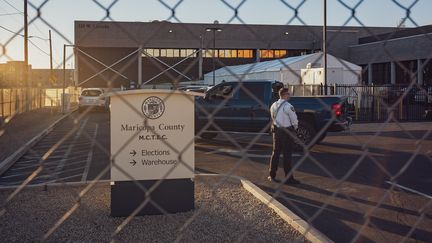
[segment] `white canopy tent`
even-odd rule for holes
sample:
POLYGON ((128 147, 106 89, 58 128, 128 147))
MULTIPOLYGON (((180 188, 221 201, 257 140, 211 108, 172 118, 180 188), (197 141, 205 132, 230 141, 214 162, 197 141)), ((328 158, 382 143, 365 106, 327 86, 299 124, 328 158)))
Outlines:
MULTIPOLYGON (((310 77, 312 75, 305 75, 305 69, 310 69, 310 72, 318 72, 322 69, 323 53, 315 53, 306 55, 291 57, 286 58, 234 66, 228 66, 215 70, 215 83, 217 84, 223 81, 245 80, 256 79, 266 79, 282 81, 283 83, 293 85, 306 83, 307 84, 311 84, 310 77)), ((361 77, 361 67, 349 62, 331 55, 327 54, 327 84, 356 84, 360 83, 361 77)), ((213 83, 213 72, 209 72, 204 75, 205 83, 209 84, 213 83)))

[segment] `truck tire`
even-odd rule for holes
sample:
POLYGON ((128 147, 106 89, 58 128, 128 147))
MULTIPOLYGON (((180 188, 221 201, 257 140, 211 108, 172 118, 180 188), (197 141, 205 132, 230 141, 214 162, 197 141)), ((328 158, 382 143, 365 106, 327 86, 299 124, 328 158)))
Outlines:
POLYGON ((217 135, 217 133, 205 133, 205 132, 201 134, 200 137, 206 139, 212 139, 216 137, 217 135))
POLYGON ((310 143, 313 139, 316 133, 314 128, 313 125, 306 121, 300 121, 298 127, 297 132, 296 130, 298 140, 294 141, 294 150, 297 151, 303 151, 304 144, 305 145, 309 145, 310 143))

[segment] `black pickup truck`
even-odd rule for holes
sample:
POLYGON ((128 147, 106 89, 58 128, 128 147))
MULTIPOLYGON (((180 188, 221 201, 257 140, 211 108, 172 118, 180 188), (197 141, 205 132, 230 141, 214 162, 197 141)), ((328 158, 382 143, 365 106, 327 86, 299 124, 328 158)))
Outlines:
MULTIPOLYGON (((207 139, 214 138, 218 133, 225 132, 238 132, 269 133, 271 126, 271 119, 269 111, 270 105, 278 99, 278 90, 283 87, 282 83, 277 81, 263 80, 249 80, 251 81, 233 82, 224 82, 217 85, 208 90, 203 97, 197 97, 195 104, 195 126, 197 135, 207 139)), ((328 131, 342 131, 348 128, 352 120, 348 115, 346 98, 341 96, 314 96, 294 97, 290 98, 289 102, 294 106, 299 120, 299 126, 297 130, 298 141, 297 148, 302 148, 309 147, 325 138, 328 131)))

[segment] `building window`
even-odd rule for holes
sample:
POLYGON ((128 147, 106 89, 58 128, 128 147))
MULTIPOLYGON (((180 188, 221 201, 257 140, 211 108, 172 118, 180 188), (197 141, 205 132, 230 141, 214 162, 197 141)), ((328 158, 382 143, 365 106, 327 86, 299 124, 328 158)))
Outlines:
POLYGON ((234 58, 236 57, 235 53, 236 55, 236 51, 230 50, 219 50, 219 57, 222 58, 234 58))
POLYGON ((286 56, 287 54, 287 50, 260 50, 260 58, 264 58, 262 59, 269 58, 281 58, 286 56))
POLYGON ((274 50, 260 50, 260 58, 274 58, 274 50))
POLYGON ((193 53, 194 55, 193 56, 195 56, 196 58, 197 54, 197 53, 194 54, 195 50, 191 49, 186 49, 186 52, 187 56, 191 56, 193 53))
POLYGON ((173 49, 173 57, 180 57, 180 50, 178 49, 173 49))
POLYGON ((232 59, 233 58, 237 58, 237 51, 235 50, 230 50, 231 54, 232 59))
MULTIPOLYGON (((194 49, 158 49, 148 48, 143 50, 142 57, 167 57, 171 58, 176 57, 197 57, 198 55, 194 49)), ((226 49, 217 50, 209 49, 203 49, 202 54, 204 58, 213 58, 213 54, 214 50, 215 52, 214 58, 253 58, 253 50, 248 50, 226 49)), ((286 55, 287 51, 285 50, 266 50, 261 52, 261 56, 264 55, 263 59, 264 58, 275 58, 281 56, 286 55)))
POLYGON ((281 58, 286 56, 287 55, 287 51, 285 50, 275 50, 275 58, 281 58))
POLYGON ((174 57, 174 50, 172 49, 167 49, 167 57, 174 57))
POLYGON ((251 50, 238 50, 237 53, 237 57, 240 58, 252 58, 253 56, 253 51, 251 50))
POLYGON ((208 58, 212 58, 213 56, 213 51, 215 50, 210 49, 206 49, 203 54, 204 57, 208 58))
POLYGON ((141 54, 145 57, 150 56, 150 57, 155 56, 154 54, 154 50, 156 49, 144 49, 144 52, 141 54))

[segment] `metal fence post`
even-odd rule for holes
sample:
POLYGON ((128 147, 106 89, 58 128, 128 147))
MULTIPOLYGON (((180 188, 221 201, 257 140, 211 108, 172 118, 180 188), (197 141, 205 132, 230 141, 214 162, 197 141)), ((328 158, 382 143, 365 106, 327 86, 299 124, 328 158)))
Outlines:
POLYGON ((4 116, 4 102, 3 89, 0 90, 1 91, 0 95, 1 103, 1 112, 3 118, 4 116))
POLYGON ((13 114, 12 113, 12 99, 13 89, 10 89, 9 98, 9 103, 10 107, 9 110, 9 115, 13 114))
POLYGON ((399 120, 402 120, 403 118, 403 100, 401 100, 401 102, 399 104, 399 120))
POLYGON ((377 102, 377 120, 380 121, 380 112, 381 114, 380 109, 380 97, 378 97, 377 102))

